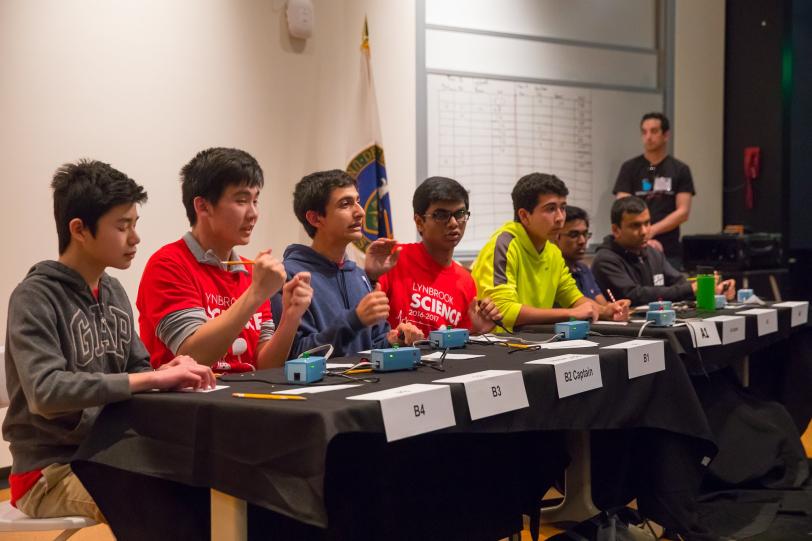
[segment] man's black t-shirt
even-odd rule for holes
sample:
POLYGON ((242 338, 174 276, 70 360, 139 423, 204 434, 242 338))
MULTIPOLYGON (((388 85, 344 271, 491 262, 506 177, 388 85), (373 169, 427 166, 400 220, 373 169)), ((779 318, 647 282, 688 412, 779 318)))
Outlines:
MULTIPOLYGON (((652 223, 657 223, 676 209, 676 194, 684 192, 695 194, 690 168, 684 163, 669 155, 656 166, 652 166, 643 154, 627 161, 622 165, 612 193, 626 192, 644 199, 649 207, 652 223)), ((677 256, 681 255, 679 241, 679 226, 673 230, 654 237, 662 244, 666 256, 677 256)))

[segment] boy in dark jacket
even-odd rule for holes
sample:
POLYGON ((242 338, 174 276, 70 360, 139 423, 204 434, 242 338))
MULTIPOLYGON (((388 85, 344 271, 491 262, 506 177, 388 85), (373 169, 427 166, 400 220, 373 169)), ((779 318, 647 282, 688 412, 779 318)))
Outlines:
POLYGON ((13 462, 10 480, 12 504, 34 518, 81 515, 105 521, 98 508, 70 467, 70 462, 104 404, 129 399, 133 393, 154 389, 207 388, 215 386, 212 372, 189 357, 177 357, 156 372, 151 369, 148 354, 135 331, 130 301, 120 283, 105 273, 106 267, 129 268, 140 240, 135 231, 138 204, 147 200, 143 188, 110 165, 95 161, 83 161, 61 167, 53 178, 54 212, 59 242, 59 261, 45 261, 35 264, 10 296, 5 359, 10 404, 3 426, 3 437, 9 441, 13 462))
MULTIPOLYGON (((678 301, 692 299, 695 293, 696 282, 690 282, 668 262, 664 254, 648 245, 651 223, 649 209, 643 200, 633 195, 614 201, 611 211, 612 236, 605 239, 604 243, 598 250, 592 264, 592 271, 602 290, 611 290, 615 297, 629 298, 633 305, 643 305, 653 301, 662 300, 678 301)), ((735 294, 735 280, 726 280, 718 283, 716 289, 718 295, 725 291, 730 300, 735 294)))
MULTIPOLYGON (((388 298, 374 283, 383 274, 395 265, 398 255, 394 250, 396 241, 392 239, 377 239, 368 249, 364 270, 348 259, 345 252, 349 243, 361 238, 365 212, 361 206, 355 180, 342 170, 332 170, 310 174, 299 181, 294 189, 294 212, 312 240, 310 247, 294 243, 286 249, 283 262, 289 279, 301 272, 310 272, 313 299, 302 319, 289 356, 295 357, 303 352, 325 344, 333 344, 335 356, 351 355, 368 349, 389 347, 394 344, 410 344, 423 334, 411 323, 402 323, 392 330, 386 320, 389 314, 388 298)), ((280 325, 282 298, 277 295, 272 298, 272 312, 276 325, 280 325)))

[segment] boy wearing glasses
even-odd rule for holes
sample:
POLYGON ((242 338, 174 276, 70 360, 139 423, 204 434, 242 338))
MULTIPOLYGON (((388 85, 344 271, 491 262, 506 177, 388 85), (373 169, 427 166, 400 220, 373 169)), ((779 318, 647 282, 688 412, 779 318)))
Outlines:
MULTIPOLYGON (((588 242, 592 235, 589 229, 589 217, 585 210, 574 206, 568 205, 565 210, 566 214, 564 224, 558 235, 556 242, 573 277, 580 291, 586 296, 602 306, 610 304, 603 294, 589 266, 583 262, 588 242)), ((628 308, 630 304, 629 299, 621 299, 616 302, 624 308, 628 308)), ((629 311, 625 310, 621 315, 625 320, 629 311)))
POLYGON ((501 315, 493 302, 488 299, 477 300, 476 287, 470 273, 453 259, 453 251, 463 237, 470 214, 468 193, 456 180, 442 177, 431 177, 423 182, 416 190, 413 197, 414 220, 422 242, 403 245, 396 266, 380 278, 378 284, 389 300, 390 309, 388 320, 393 328, 403 322, 411 322, 425 334, 443 327, 464 327, 475 333, 490 332, 501 315))
POLYGON ((623 312, 623 307, 613 302, 603 307, 584 296, 570 273, 558 247, 548 241, 554 239, 564 224, 567 188, 559 178, 551 174, 533 173, 520 178, 511 193, 514 210, 514 221, 508 222, 495 232, 480 252, 473 266, 472 273, 480 295, 493 299, 503 317, 503 323, 511 331, 516 327, 531 324, 544 324, 576 319, 596 320, 600 317, 611 318, 623 312), (555 304, 562 308, 552 308, 555 304))

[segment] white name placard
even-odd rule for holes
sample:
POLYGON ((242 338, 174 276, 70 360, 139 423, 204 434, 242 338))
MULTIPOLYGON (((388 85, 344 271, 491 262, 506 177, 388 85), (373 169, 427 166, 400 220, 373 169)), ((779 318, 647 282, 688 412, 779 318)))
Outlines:
POLYGON ((553 365, 555 372, 559 399, 603 387, 598 355, 572 354, 567 354, 549 358, 530 361, 524 364, 548 364, 553 365))
POLYGON ((450 388, 446 385, 418 384, 413 384, 386 390, 349 397, 350 400, 376 400, 380 402, 387 440, 389 442, 424 433, 456 425, 452 404, 450 388))
POLYGON ((758 336, 777 332, 778 328, 777 310, 769 308, 754 308, 742 311, 737 313, 739 315, 751 315, 757 318, 757 331, 758 336))
POLYGON ((437 380, 433 383, 460 383, 464 385, 472 421, 506 412, 529 407, 529 404, 521 371, 513 370, 486 370, 470 374, 437 380))
POLYGON ((690 333, 694 347, 699 348, 716 345, 721 345, 721 340, 715 323, 705 320, 700 321, 688 321, 687 324, 691 331, 690 333))
POLYGON ((660 340, 644 340, 638 339, 607 346, 601 349, 623 349, 627 350, 627 358, 629 379, 631 379, 665 370, 664 353, 664 343, 660 340))
POLYGON ((707 318, 704 320, 718 323, 721 327, 721 340, 723 345, 725 345, 744 340, 746 331, 745 318, 743 316, 720 315, 707 318))
POLYGON ((791 327, 807 324, 808 318, 809 301, 787 301, 780 303, 774 304, 773 307, 783 307, 792 309, 791 318, 791 327))

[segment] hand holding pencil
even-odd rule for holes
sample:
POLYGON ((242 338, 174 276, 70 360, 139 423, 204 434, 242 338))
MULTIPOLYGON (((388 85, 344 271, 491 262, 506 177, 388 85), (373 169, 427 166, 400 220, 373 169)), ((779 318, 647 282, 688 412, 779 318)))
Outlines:
POLYGON ((605 307, 608 311, 606 314, 608 320, 610 318, 614 321, 627 321, 629 318, 631 301, 628 299, 621 299, 619 302, 614 296, 611 289, 606 289, 610 303, 605 307))

